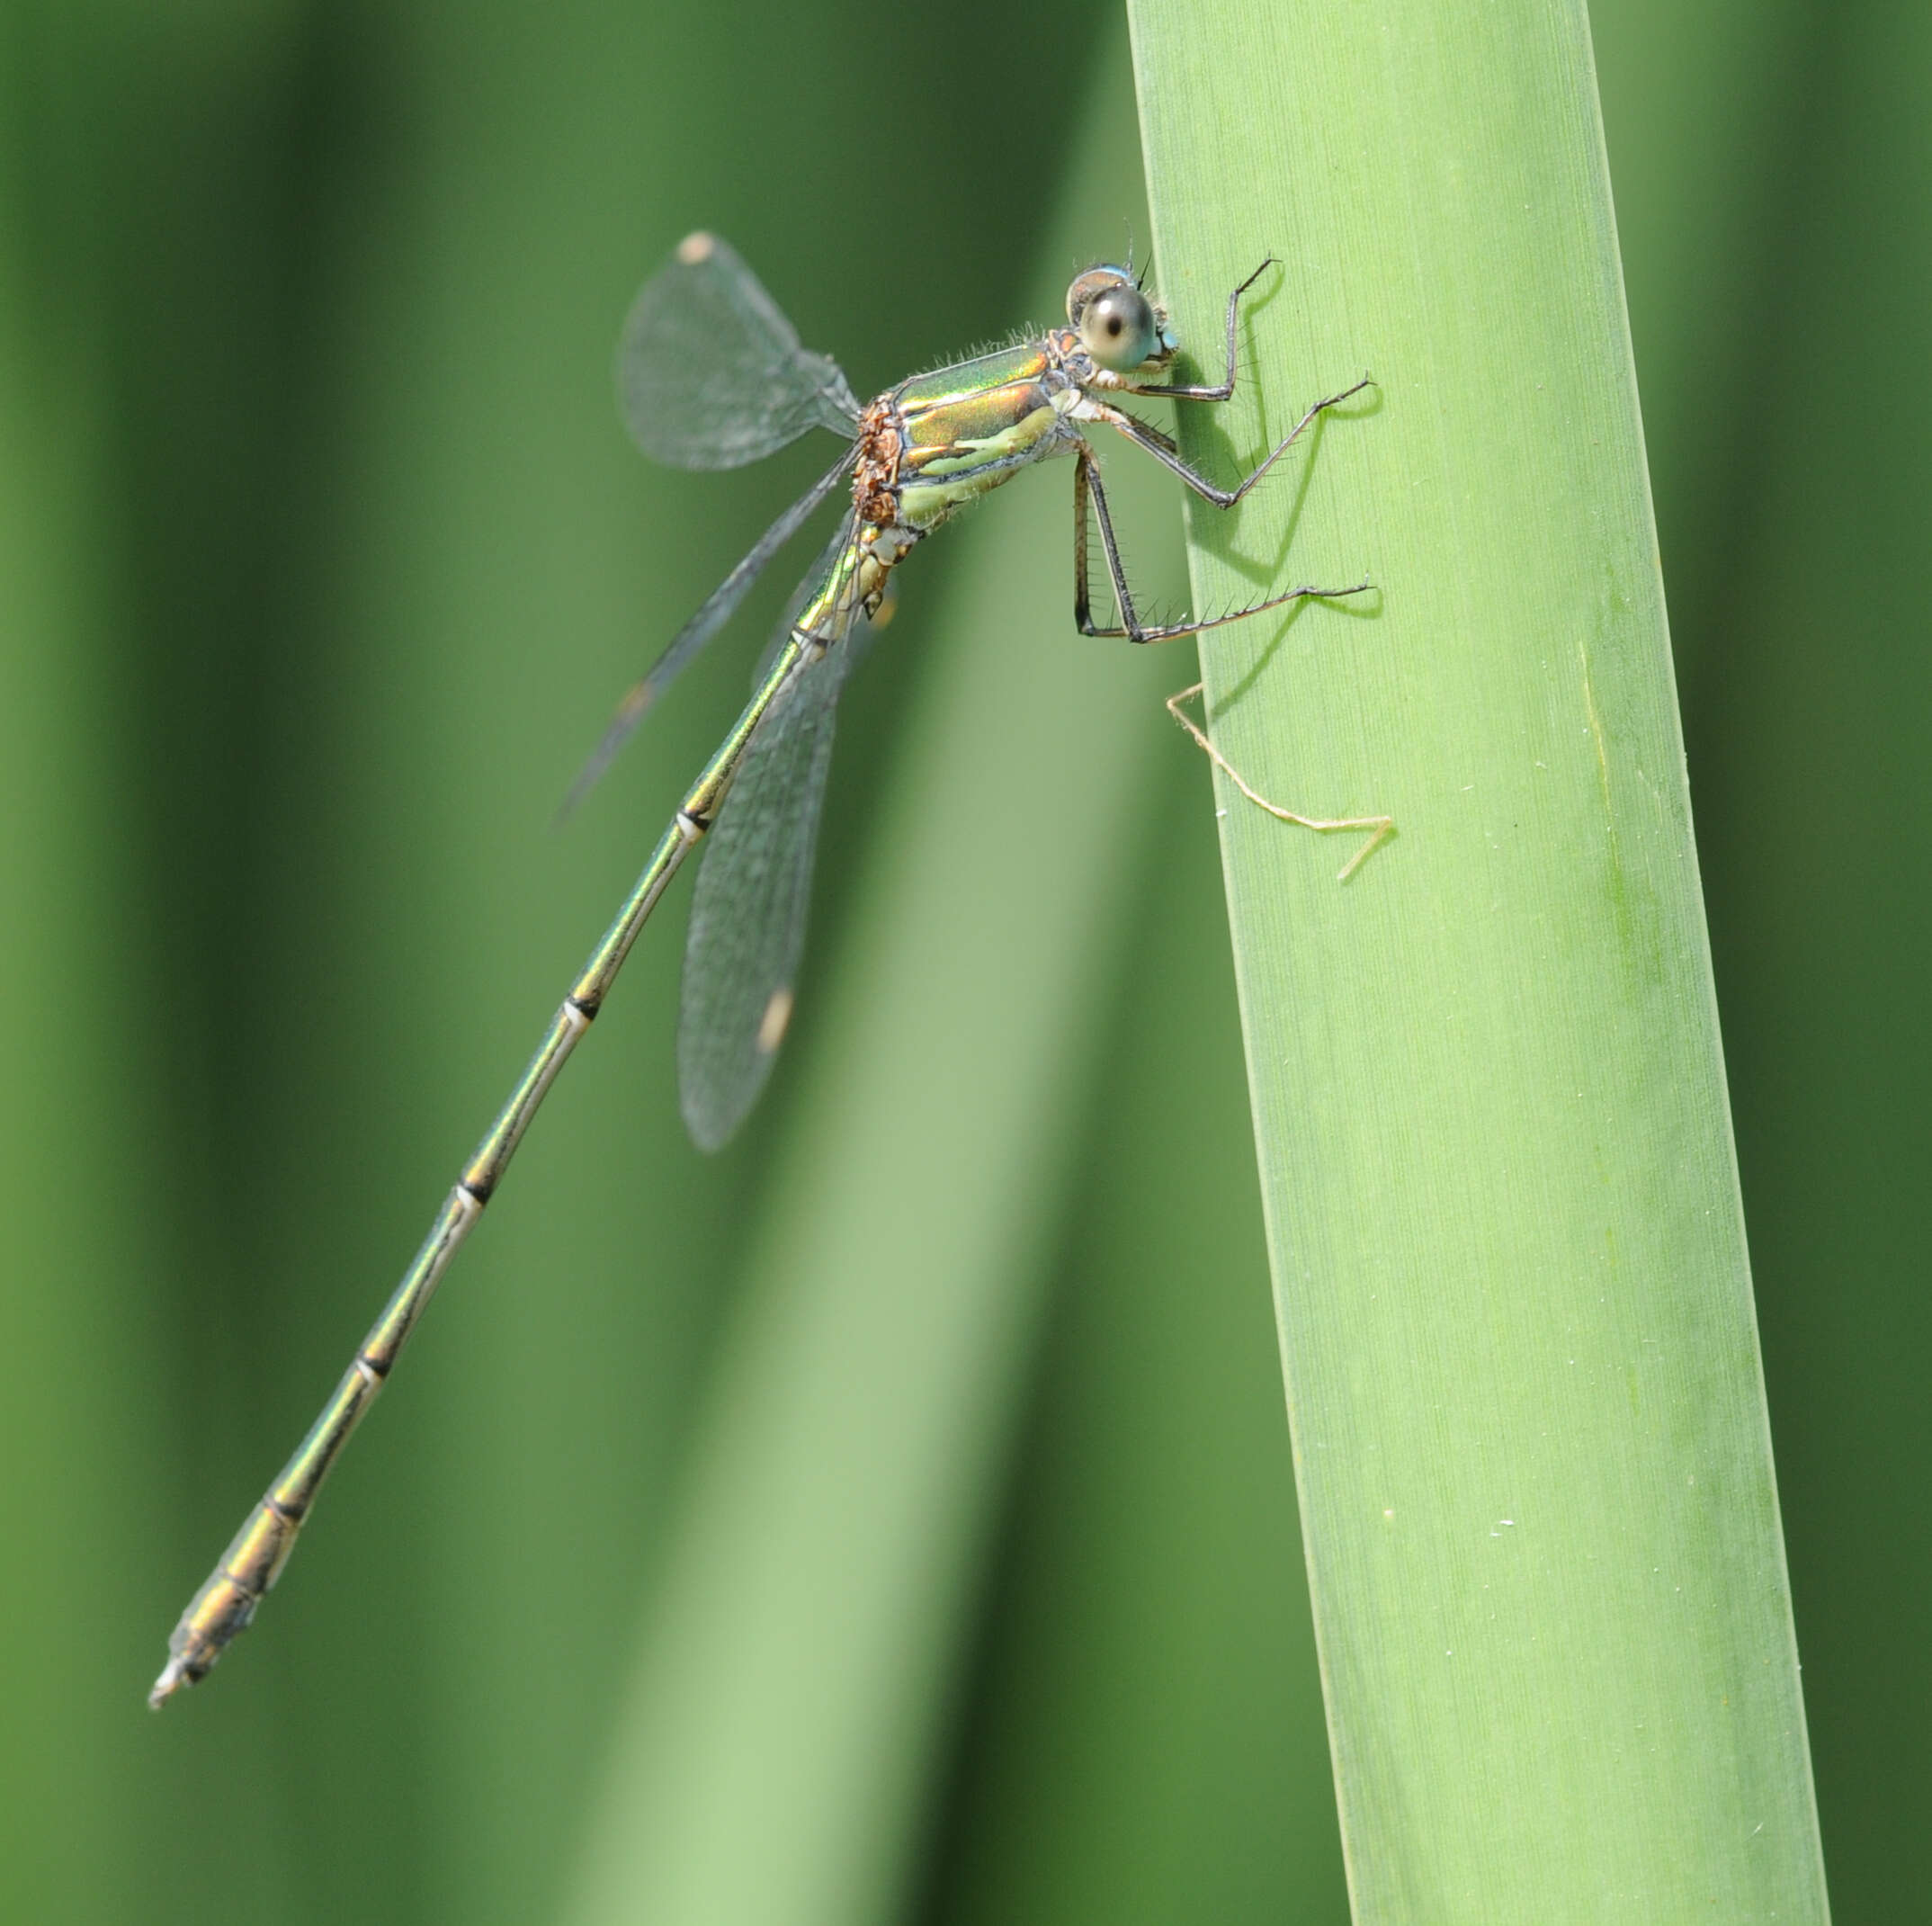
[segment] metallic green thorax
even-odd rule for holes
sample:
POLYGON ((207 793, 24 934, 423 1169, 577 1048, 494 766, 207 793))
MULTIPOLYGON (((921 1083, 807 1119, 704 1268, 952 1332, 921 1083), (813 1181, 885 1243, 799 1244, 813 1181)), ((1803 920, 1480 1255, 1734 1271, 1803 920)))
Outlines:
POLYGON ((1075 435, 1064 412, 1080 395, 1060 342, 1051 336, 968 360, 904 382, 876 401, 865 412, 857 491, 865 520, 882 524, 896 522, 908 533, 926 533, 958 510, 1042 456, 1070 451, 1075 435))

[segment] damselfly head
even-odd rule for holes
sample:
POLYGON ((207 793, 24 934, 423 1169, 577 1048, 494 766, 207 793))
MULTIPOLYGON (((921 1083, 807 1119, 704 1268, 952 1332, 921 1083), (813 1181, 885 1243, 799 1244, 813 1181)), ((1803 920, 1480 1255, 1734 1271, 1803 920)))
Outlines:
POLYGON ((1115 373, 1164 367, 1176 352, 1177 343, 1168 325, 1165 310, 1137 286, 1131 270, 1105 264, 1085 272, 1069 285, 1067 301, 1068 318, 1086 350, 1098 366, 1115 373))

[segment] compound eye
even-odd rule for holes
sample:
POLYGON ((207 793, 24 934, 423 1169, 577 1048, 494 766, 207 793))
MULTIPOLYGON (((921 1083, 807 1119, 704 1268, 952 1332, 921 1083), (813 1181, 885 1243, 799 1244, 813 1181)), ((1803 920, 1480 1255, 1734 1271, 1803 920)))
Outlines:
POLYGON ((1152 303, 1132 284, 1118 282, 1094 294, 1081 308, 1076 322, 1082 343, 1097 364, 1114 372, 1123 372, 1137 368, 1155 355, 1161 343, 1152 303))

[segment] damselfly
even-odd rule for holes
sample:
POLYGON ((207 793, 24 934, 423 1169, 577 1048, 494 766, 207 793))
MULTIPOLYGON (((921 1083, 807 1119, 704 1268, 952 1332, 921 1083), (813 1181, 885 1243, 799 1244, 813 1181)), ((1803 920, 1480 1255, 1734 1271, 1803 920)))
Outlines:
MULTIPOLYGON (((836 702, 854 650, 881 607, 891 572, 917 544, 961 509, 1038 461, 1061 454, 1074 459, 1075 623, 1082 634, 1149 643, 1185 636, 1302 599, 1358 592, 1301 586, 1211 620, 1146 625, 1134 607, 1087 427, 1109 426, 1152 455, 1203 500, 1225 509, 1243 498, 1319 415, 1369 386, 1366 379, 1319 402, 1237 487, 1221 489, 1186 463, 1173 439, 1118 405, 1118 396, 1225 402, 1236 386, 1238 306, 1268 262, 1227 298, 1224 379, 1211 386, 1167 380, 1179 345, 1164 310, 1123 267, 1096 266, 1069 287, 1066 327, 908 380, 863 408, 832 360, 807 350, 760 283, 724 242, 700 232, 643 288, 625 326, 618 360, 622 410, 645 452, 682 470, 729 469, 769 455, 817 426, 845 442, 837 461, 760 538, 631 691, 570 796, 579 798, 676 675, 737 610, 758 574, 828 496, 848 484, 850 504, 778 627, 751 700, 682 802, 628 899, 559 1009, 532 1061, 436 1216, 427 1238, 318 1419, 182 1617, 149 1701, 156 1706, 207 1674, 278 1577, 328 1471, 385 1380, 452 1258, 491 1197, 551 1081, 600 1008, 640 930, 691 849, 711 837, 693 900, 683 983, 678 1058, 683 1115, 696 1142, 714 1150, 729 1140, 762 1089, 790 1018, 836 702), (1095 621, 1088 579, 1089 527, 1096 527, 1118 620, 1095 621)), ((1393 829, 1390 818, 1314 819, 1278 807, 1248 786, 1182 709, 1199 685, 1169 701, 1176 717, 1251 800, 1283 820, 1315 829, 1366 831, 1344 880, 1393 829)))

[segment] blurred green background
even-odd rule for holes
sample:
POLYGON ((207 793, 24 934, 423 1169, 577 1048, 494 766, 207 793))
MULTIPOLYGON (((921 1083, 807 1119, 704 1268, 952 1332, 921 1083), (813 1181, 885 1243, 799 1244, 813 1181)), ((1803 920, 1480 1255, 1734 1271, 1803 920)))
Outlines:
MULTIPOLYGON (((1079 641, 1067 619, 1065 478, 1034 478, 933 547, 845 709, 804 993, 788 1057, 745 1139, 709 1161, 683 1139, 671 1074, 681 908, 650 932, 255 1630, 210 1683, 157 1720, 141 1705, 175 1614, 320 1402, 687 777, 737 703, 783 582, 684 686, 567 832, 550 817, 615 695, 818 461, 816 447, 731 478, 656 473, 615 426, 610 348, 634 286, 691 226, 726 233, 863 392, 1049 311, 1069 268, 1145 233, 1122 19, 1095 0, 1060 8, 650 7, 7 1, 0 30, 0 1330, 12 1374, 0 1410, 0 1916, 10 1921, 720 1919, 1345 1919, 1298 1546, 1206 775, 1157 707, 1189 668, 1079 641)), ((1927 1348, 1928 810, 1917 756, 1932 709, 1919 561, 1932 447, 1919 371, 1932 343, 1932 15, 1906 0, 1600 0, 1595 23, 1735 1106, 1828 1862, 1840 1921, 1913 1918, 1931 1887, 1927 1348)), ((1157 483, 1131 502, 1149 579, 1175 581, 1178 507, 1157 483)))

